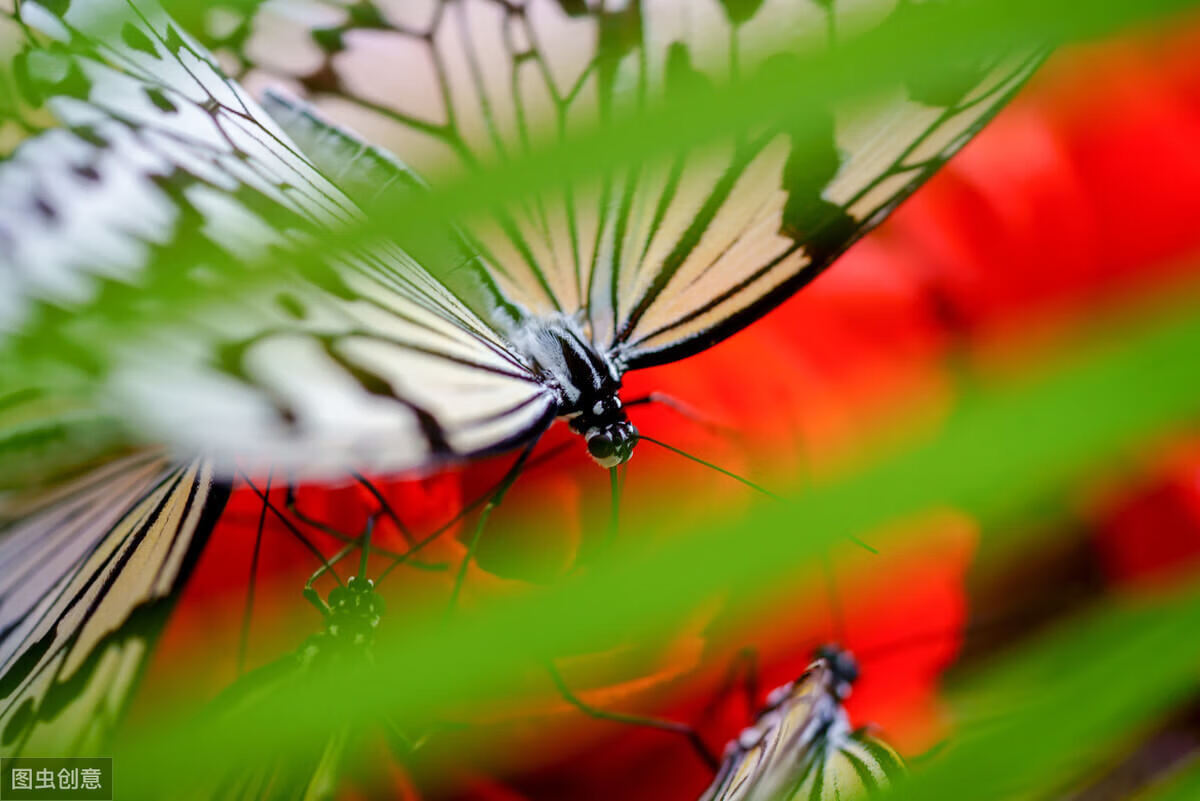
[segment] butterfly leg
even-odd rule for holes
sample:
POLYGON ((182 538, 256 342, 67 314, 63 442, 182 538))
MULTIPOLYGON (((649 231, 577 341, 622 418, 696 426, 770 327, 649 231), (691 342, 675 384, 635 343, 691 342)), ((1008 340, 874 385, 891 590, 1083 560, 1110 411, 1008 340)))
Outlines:
POLYGON ((459 566, 451 595, 449 606, 451 610, 456 606, 469 565, 474 558, 486 523, 492 511, 502 502, 503 498, 522 472, 538 440, 534 439, 525 447, 501 480, 484 505, 480 513, 468 545, 468 549, 459 566))
POLYGON ((717 691, 701 713, 700 721, 706 722, 712 719, 726 699, 735 692, 741 694, 747 711, 748 718, 753 719, 760 707, 759 654, 755 647, 744 647, 735 654, 717 691))
POLYGON ((734 427, 718 422, 698 410, 693 406, 670 395, 658 392, 651 392, 646 395, 637 397, 624 402, 625 407, 655 404, 661 405, 671 409, 684 418, 693 422, 708 430, 712 433, 724 436, 740 435, 740 431, 734 427))
POLYGON ((302 593, 303 597, 307 600, 324 616, 328 616, 330 609, 327 603, 321 598, 319 593, 313 585, 320 578, 326 573, 333 570, 333 566, 347 556, 357 547, 357 543, 348 543, 340 549, 314 572, 305 583, 302 593))
POLYGON ((720 761, 708 746, 695 728, 685 723, 646 716, 634 715, 603 710, 589 704, 573 693, 552 663, 547 663, 547 669, 560 695, 571 705, 593 718, 629 725, 656 729, 684 737, 702 761, 715 773, 720 765, 720 761))
MULTIPOLYGON (((309 515, 300 509, 294 486, 289 484, 286 491, 284 509, 298 521, 306 526, 348 544, 356 539, 349 535, 332 525, 309 515)), ((416 569, 431 570, 444 570, 444 565, 428 563, 412 558, 412 548, 403 553, 398 552, 375 545, 371 545, 372 552, 380 554, 394 560, 404 559, 407 565, 416 569)), ((383 513, 393 521, 410 546, 415 544, 408 529, 401 524, 394 510, 389 506, 382 507, 371 514, 378 516, 383 513)), ((382 502, 382 496, 367 479, 355 474, 356 479, 369 485, 373 495, 382 502)))

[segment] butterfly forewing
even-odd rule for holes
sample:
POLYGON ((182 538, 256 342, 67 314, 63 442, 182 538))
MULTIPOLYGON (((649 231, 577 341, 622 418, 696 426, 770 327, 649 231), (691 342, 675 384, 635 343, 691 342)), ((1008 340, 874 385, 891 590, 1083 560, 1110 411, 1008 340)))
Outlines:
MULTIPOLYGON (((669 361, 697 352, 752 322, 810 280, 881 219, 967 141, 1023 82, 1040 58, 1024 52, 968 65, 947 65, 950 80, 931 86, 904 80, 867 98, 850 99, 805 122, 804 132, 761 130, 536 194, 468 225, 486 271, 508 297, 531 314, 579 314, 595 342, 632 368, 669 361)), ((923 13, 909 0, 857 3, 792 0, 752 3, 710 0, 646 0, 615 4, 532 0, 435 0, 426 4, 360 3, 351 12, 326 3, 328 14, 307 28, 301 2, 272 3, 257 22, 261 36, 289 32, 274 46, 305 53, 290 63, 263 64, 253 79, 279 74, 304 87, 317 106, 395 151, 417 172, 438 174, 454 163, 468 170, 527 153, 541 144, 649 104, 679 90, 698 92, 773 65, 802 47, 825 48, 895 16, 923 13)))
POLYGON ((312 473, 342 471, 349 466, 406 469, 503 449, 537 435, 553 417, 553 397, 506 340, 404 251, 389 242, 338 252, 315 271, 306 256, 327 230, 339 230, 362 217, 359 208, 307 161, 276 124, 236 84, 224 77, 206 52, 152 3, 126 0, 77 0, 64 4, 21 3, 23 20, 66 45, 49 51, 32 43, 25 54, 31 94, 42 94, 69 131, 54 131, 26 143, 0 173, 8 213, 0 224, 0 238, 13 244, 0 255, 0 280, 8 291, 0 320, 10 331, 35 318, 38 305, 74 308, 134 294, 124 288, 162 284, 210 293, 189 305, 189 315, 160 322, 152 337, 119 336, 86 344, 104 351, 103 394, 117 413, 138 421, 143 434, 215 457, 218 471, 284 465, 312 473), (249 290, 241 277, 266 260, 283 264, 249 290), (210 280, 217 272, 229 278, 233 292, 210 280))

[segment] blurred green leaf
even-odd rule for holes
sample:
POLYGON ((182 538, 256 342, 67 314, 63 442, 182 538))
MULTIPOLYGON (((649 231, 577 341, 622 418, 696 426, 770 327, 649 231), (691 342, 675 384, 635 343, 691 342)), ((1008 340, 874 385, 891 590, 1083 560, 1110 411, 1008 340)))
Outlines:
POLYGON ((951 695, 960 724, 948 753, 898 787, 893 799, 959 799, 968 787, 972 800, 1023 798, 1062 783, 1063 779, 1095 767, 1104 747, 1117 742, 1194 693, 1200 682, 1200 638, 1179 636, 1200 626, 1200 594, 1193 592, 1181 597, 1117 605, 1045 637, 976 677, 969 686, 951 695))

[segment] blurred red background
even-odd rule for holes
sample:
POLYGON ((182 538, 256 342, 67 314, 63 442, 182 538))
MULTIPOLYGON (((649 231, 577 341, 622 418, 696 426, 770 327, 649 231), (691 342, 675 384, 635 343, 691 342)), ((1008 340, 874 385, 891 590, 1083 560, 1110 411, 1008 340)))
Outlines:
MULTIPOLYGON (((1196 277, 1200 240, 1200 25, 1058 54, 1020 98, 889 221, 804 292, 749 329, 696 358, 627 376, 626 398, 661 391, 695 408, 705 424, 662 405, 632 412, 641 431, 765 485, 794 487, 838 473, 869 447, 934 426, 954 406, 961 379, 981 380, 1014 357, 1085 329, 1101 309, 1196 277)), ((749 620, 721 598, 683 622, 669 643, 621 643, 596 654, 564 654, 559 667, 584 698, 597 706, 697 723, 715 752, 752 717, 741 694, 718 692, 739 650, 753 648, 758 656, 758 697, 802 672, 815 644, 837 637, 862 657, 863 677, 849 704, 855 723, 872 723, 907 756, 934 747, 953 727, 938 703, 938 684, 979 608, 968 581, 980 534, 974 521, 953 510, 938 510, 905 525, 908 544, 873 555, 848 543, 834 554, 836 582, 805 574, 749 620)), ((434 738, 415 777, 376 759, 375 768, 395 794, 492 799, 692 799, 711 777, 680 737, 590 719, 569 707, 534 666, 527 691, 507 710, 478 710, 470 733, 434 738)), ((177 668, 203 655, 207 685, 189 689, 196 699, 210 698, 240 673, 293 649, 322 623, 299 590, 318 563, 272 514, 266 514, 245 655, 239 646, 262 503, 249 488, 237 491, 163 639, 147 680, 168 689, 177 668)), ((609 530, 608 480, 587 458, 578 439, 556 428, 537 449, 547 460, 526 473, 492 519, 459 601, 468 608, 501 594, 530 592, 588 563, 609 530)), ((1075 517, 1110 589, 1154 587, 1200 561, 1200 440, 1169 444, 1080 492, 1075 517)), ((673 522, 661 536, 683 536, 691 522, 752 499, 746 486, 644 442, 624 475, 623 517, 656 510, 669 488, 673 522)), ((511 457, 419 480, 376 482, 416 537, 437 528, 498 479, 511 457)), ((420 554, 427 569, 401 568, 381 586, 390 606, 384 625, 403 625, 405 603, 448 598, 467 527, 459 523, 420 554)), ((376 502, 365 489, 304 487, 298 495, 301 508, 346 534, 358 534, 376 502)), ((375 545, 402 552, 406 536, 385 518, 377 529, 375 545)), ((346 789, 348 799, 369 792, 366 778, 346 789)), ((337 548, 331 538, 313 535, 326 554, 337 548)), ((271 497, 282 508, 285 496, 278 486, 271 497)))

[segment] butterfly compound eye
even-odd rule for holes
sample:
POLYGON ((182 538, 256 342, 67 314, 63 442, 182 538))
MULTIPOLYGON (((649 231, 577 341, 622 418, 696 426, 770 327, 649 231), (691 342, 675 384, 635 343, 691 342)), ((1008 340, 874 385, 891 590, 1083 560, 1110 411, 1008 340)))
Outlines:
POLYGON ((592 427, 585 436, 589 454, 598 465, 605 468, 611 468, 621 464, 630 458, 637 439, 636 429, 627 421, 621 421, 609 425, 592 427))
POLYGON ((614 442, 607 434, 601 433, 597 433, 587 439, 587 447, 590 455, 597 460, 606 460, 611 458, 615 453, 616 448, 614 442))

